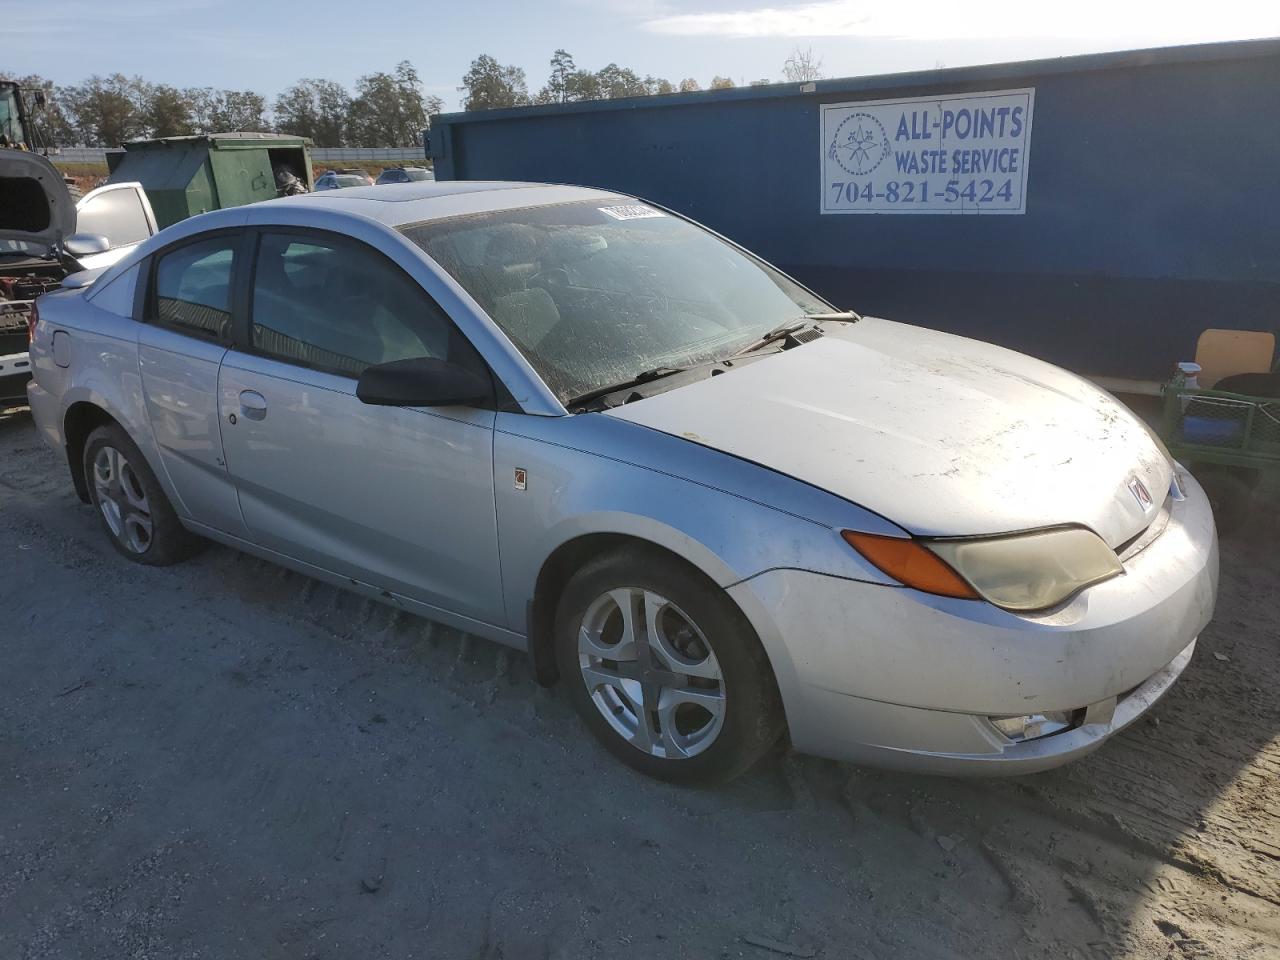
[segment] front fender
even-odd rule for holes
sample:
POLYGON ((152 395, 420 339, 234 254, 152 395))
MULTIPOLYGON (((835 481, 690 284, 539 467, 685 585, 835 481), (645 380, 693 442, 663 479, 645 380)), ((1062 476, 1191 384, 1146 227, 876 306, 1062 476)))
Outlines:
POLYGON ((495 493, 506 612, 511 629, 527 633, 527 614, 543 564, 562 545, 591 534, 617 534, 651 542, 681 556, 723 588, 770 569, 803 569, 866 582, 890 582, 838 537, 842 527, 895 533, 893 525, 844 502, 819 502, 825 494, 765 469, 645 428, 606 418, 575 417, 547 418, 500 414, 495 439, 495 493), (626 449, 609 449, 600 439, 609 435, 627 440, 626 449), (804 488, 789 497, 788 484, 804 488), (524 476, 525 488, 520 490, 516 474, 524 476), (691 480, 681 472, 699 474, 691 480))

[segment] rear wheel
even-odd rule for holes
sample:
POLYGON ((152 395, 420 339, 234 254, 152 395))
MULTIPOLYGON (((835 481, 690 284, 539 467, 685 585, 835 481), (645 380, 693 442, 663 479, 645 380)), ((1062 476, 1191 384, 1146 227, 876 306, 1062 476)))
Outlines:
POLYGON ((91 500, 114 547, 130 560, 147 565, 166 565, 185 559, 198 551, 204 542, 184 528, 140 451, 120 426, 111 424, 99 427, 90 434, 84 449, 84 469, 91 500))
POLYGON ((778 739, 784 727, 781 706, 766 656, 747 620, 718 586, 659 551, 633 547, 592 562, 570 579, 556 613, 557 664, 571 700, 586 725, 610 752, 639 771, 674 783, 723 782, 749 769, 778 739))

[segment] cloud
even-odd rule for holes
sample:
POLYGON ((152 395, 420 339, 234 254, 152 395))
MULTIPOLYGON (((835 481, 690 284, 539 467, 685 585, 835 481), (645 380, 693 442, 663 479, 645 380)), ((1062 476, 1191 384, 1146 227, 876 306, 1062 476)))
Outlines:
POLYGON ((650 18, 642 25, 650 32, 679 36, 710 36, 732 38, 811 38, 834 37, 895 38, 919 40, 969 40, 1038 37, 1074 37, 1129 39, 1146 43, 1179 43, 1280 35, 1280 4, 1243 0, 1217 0, 1208 16, 1203 3, 1180 0, 1159 3, 1080 0, 1068 4, 1004 0, 959 4, 951 0, 821 0, 792 6, 776 5, 725 11, 677 14, 650 18))

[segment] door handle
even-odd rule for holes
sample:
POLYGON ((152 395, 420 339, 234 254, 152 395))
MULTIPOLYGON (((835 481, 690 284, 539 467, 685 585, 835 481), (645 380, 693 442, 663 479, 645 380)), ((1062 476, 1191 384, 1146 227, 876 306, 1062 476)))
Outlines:
POLYGON ((244 390, 239 393, 241 414, 249 419, 261 421, 267 416, 267 401, 260 393, 250 390, 244 390))

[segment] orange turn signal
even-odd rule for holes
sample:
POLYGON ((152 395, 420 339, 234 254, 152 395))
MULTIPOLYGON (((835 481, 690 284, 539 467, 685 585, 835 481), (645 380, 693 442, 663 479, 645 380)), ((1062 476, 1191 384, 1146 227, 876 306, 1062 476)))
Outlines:
POLYGON ((915 540, 868 534, 846 530, 841 532, 842 538, 878 569, 907 586, 936 595, 967 599, 979 599, 978 595, 971 586, 940 558, 915 540))

